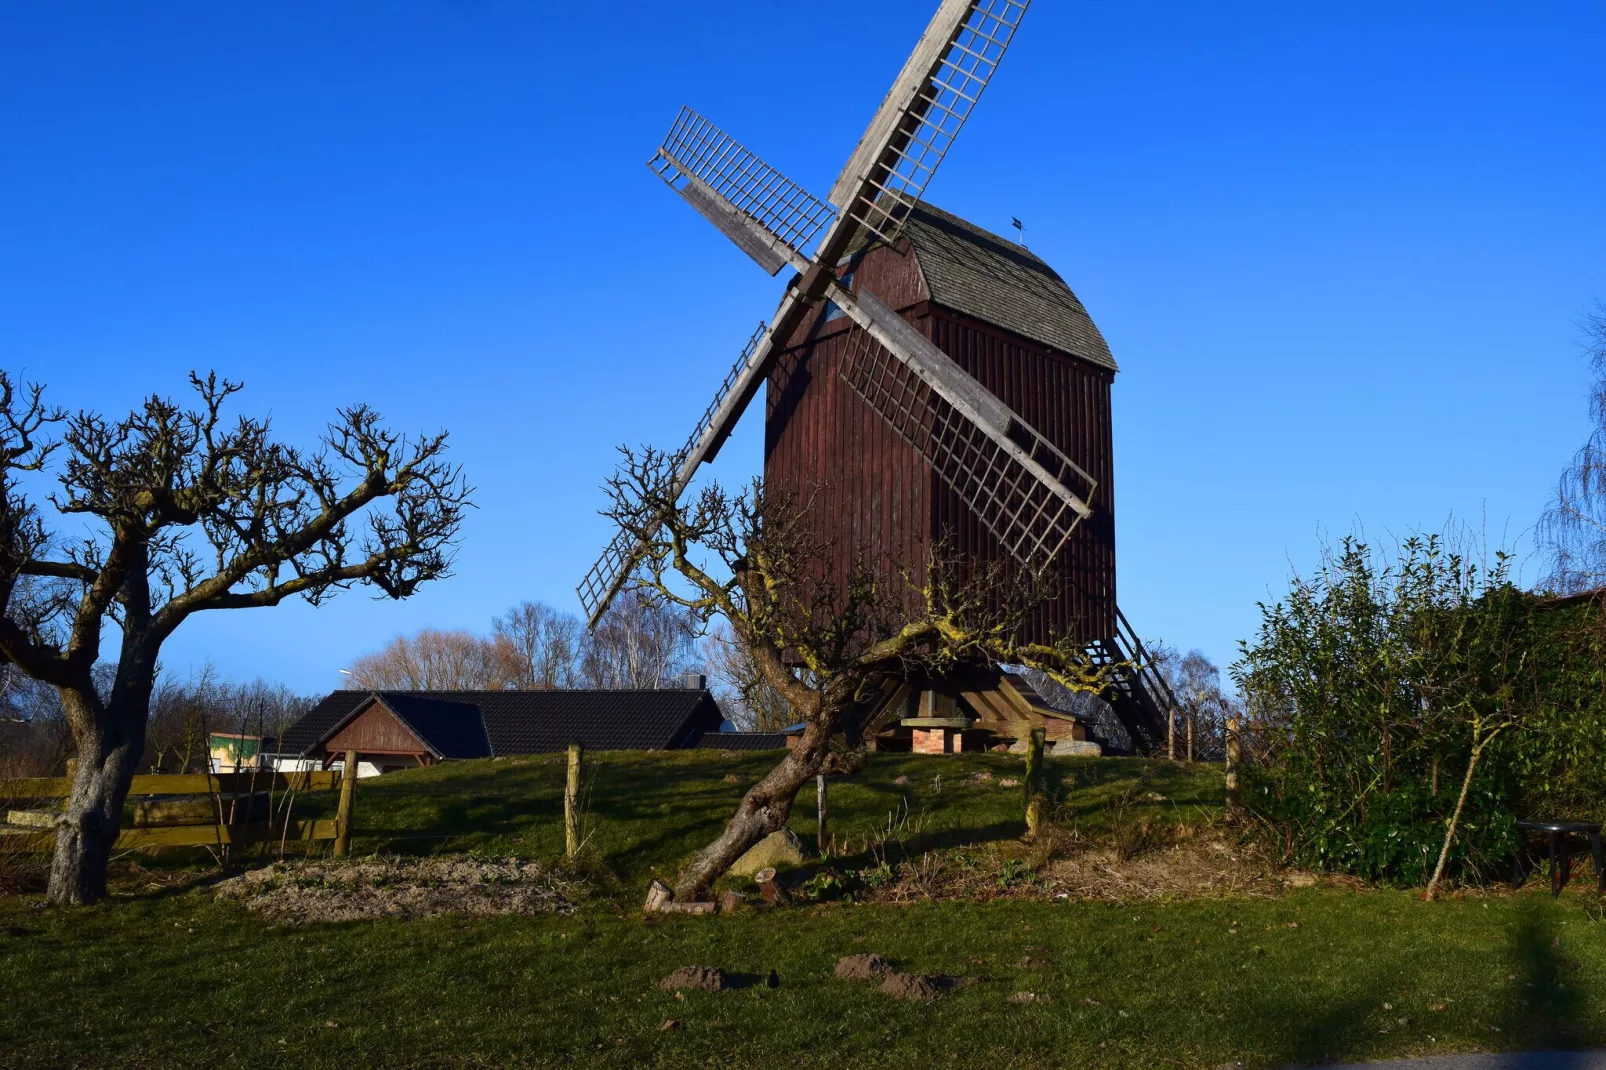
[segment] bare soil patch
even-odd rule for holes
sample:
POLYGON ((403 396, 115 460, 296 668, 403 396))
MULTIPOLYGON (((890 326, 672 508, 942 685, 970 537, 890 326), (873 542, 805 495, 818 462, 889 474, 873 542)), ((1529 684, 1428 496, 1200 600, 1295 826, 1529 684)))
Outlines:
POLYGON ((837 979, 852 980, 880 980, 892 971, 890 964, 878 954, 857 954, 843 957, 836 964, 834 972, 837 979))
POLYGON ((686 991, 709 991, 718 992, 728 987, 725 975, 719 968, 703 966, 689 966, 675 969, 659 986, 665 990, 686 991))
POLYGON ((287 924, 426 917, 444 914, 486 915, 572 913, 585 888, 582 883, 536 863, 514 859, 491 861, 472 858, 373 858, 347 861, 318 860, 274 863, 219 883, 216 893, 220 899, 234 899, 271 921, 287 924))
POLYGON ((888 974, 877 991, 897 999, 916 1000, 927 1002, 937 999, 942 993, 944 986, 940 985, 936 978, 908 973, 895 972, 888 974))

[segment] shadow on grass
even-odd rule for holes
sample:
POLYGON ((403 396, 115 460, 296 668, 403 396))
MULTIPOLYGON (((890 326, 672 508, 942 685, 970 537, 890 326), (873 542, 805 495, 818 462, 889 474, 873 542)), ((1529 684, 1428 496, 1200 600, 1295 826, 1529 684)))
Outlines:
MULTIPOLYGON (((1520 904, 1517 922, 1509 931, 1505 956, 1507 980, 1499 1014, 1492 1021, 1471 1023, 1480 1047, 1520 1052, 1546 1051, 1556 1053, 1536 1063, 1514 1053, 1510 1065, 1528 1070, 1564 1070, 1578 1061, 1568 1051, 1601 1044, 1603 1039, 1580 1022, 1584 1011, 1573 976, 1581 966, 1567 955, 1559 935, 1558 910, 1536 896, 1520 904)), ((1404 991, 1418 991, 1425 982, 1416 973, 1357 964, 1366 972, 1358 995, 1320 1007, 1311 1007, 1294 998, 1251 1005, 1243 1013, 1244 1022, 1291 1020, 1301 1023, 1292 1033, 1258 1032, 1251 1026, 1245 1038, 1256 1061, 1275 1066, 1312 1067, 1353 1062, 1374 1057, 1382 1032, 1394 1027, 1394 1011, 1383 1010, 1404 991)), ((1505 1066, 1503 1057, 1488 1066, 1505 1066)))
POLYGON ((1573 976, 1581 966, 1567 954, 1555 918, 1558 909, 1548 902, 1548 889, 1544 889, 1545 899, 1533 894, 1521 898, 1519 922, 1512 933, 1509 951, 1510 998, 1505 1001, 1508 1009, 1498 1025, 1510 1045, 1527 1048, 1574 1049, 1601 1038, 1587 1036, 1579 1021, 1582 1008, 1573 976))

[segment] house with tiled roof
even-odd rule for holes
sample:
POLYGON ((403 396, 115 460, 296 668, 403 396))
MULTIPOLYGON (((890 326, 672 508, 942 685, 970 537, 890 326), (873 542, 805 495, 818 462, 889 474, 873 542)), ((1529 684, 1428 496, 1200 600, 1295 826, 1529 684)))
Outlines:
POLYGON ((700 687, 644 690, 449 691, 334 690, 285 732, 277 753, 279 766, 325 767, 353 751, 359 755, 359 776, 456 760, 555 752, 576 741, 590 750, 668 750, 695 747, 705 734, 718 733, 723 715, 709 690, 700 687))

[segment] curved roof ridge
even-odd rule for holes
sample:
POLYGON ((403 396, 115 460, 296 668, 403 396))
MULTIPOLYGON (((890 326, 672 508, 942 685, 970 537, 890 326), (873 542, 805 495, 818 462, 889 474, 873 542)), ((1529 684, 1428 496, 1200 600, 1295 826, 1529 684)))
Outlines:
POLYGON ((1029 249, 936 206, 923 202, 914 206, 903 223, 903 233, 915 255, 933 302, 1031 339, 1056 351, 1070 354, 1112 371, 1120 370, 1102 334, 1073 290, 1048 263, 1029 249))

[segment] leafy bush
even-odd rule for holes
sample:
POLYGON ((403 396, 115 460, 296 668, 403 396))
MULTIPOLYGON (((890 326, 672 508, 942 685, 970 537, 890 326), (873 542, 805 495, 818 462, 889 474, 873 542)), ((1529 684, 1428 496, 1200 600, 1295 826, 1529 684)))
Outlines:
POLYGON ((1562 634, 1535 597, 1511 585, 1504 556, 1485 569, 1445 550, 1439 537, 1407 539, 1390 561, 1355 539, 1346 539, 1312 579, 1295 577, 1285 601, 1262 607, 1260 630, 1232 670, 1249 703, 1250 760, 1244 772, 1244 804, 1270 830, 1288 861, 1398 883, 1422 883, 1433 870, 1453 817, 1458 826, 1447 857, 1450 872, 1474 873, 1502 864, 1517 845, 1517 813, 1572 795, 1600 799, 1575 772, 1579 758, 1606 747, 1598 738, 1586 743, 1572 720, 1575 706, 1545 685, 1576 675, 1561 653, 1562 634))

